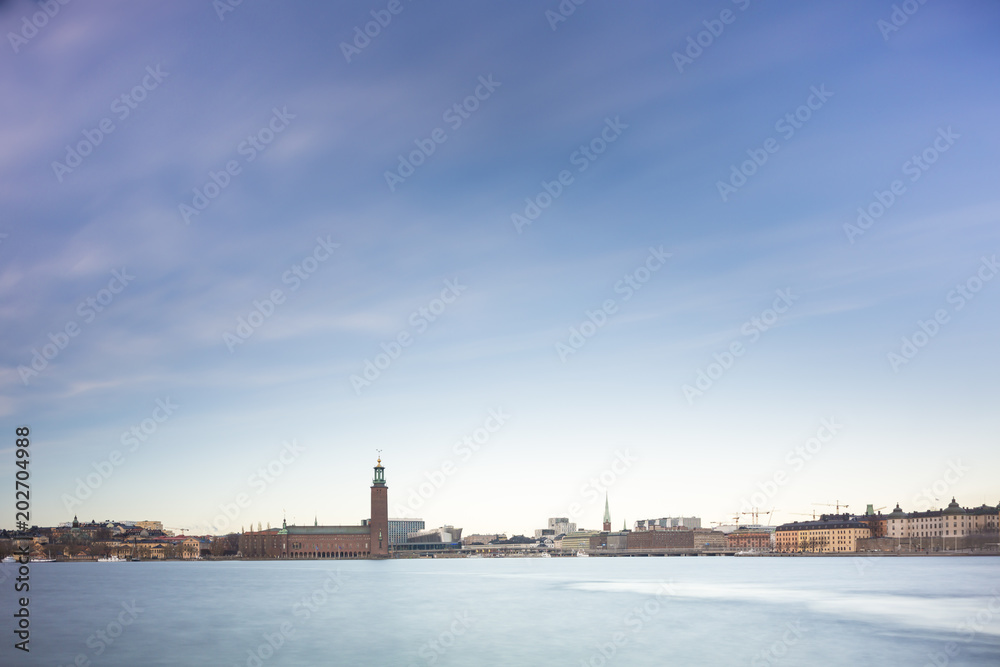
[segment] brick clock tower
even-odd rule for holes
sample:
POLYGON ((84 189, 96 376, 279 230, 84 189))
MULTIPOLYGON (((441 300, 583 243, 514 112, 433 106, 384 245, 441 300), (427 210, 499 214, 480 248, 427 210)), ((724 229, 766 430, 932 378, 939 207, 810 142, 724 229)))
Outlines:
POLYGON ((384 477, 384 469, 380 456, 374 469, 374 476, 371 488, 370 550, 371 558, 388 558, 388 546, 389 542, 388 529, 388 513, 387 490, 384 477))

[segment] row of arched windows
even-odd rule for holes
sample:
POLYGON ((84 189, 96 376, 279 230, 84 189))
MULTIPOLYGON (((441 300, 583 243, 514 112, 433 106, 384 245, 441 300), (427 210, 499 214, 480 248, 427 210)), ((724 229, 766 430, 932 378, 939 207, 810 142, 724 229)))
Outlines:
POLYGON ((289 557, 295 559, 304 559, 327 558, 341 559, 348 558, 365 558, 370 556, 370 553, 366 551, 335 551, 331 552, 325 551, 315 551, 311 552, 303 551, 295 551, 289 553, 289 557))

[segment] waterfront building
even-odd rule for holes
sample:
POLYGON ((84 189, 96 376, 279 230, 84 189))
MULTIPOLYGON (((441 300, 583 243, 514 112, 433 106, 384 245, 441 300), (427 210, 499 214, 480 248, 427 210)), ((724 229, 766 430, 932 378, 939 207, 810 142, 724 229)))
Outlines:
POLYGON ((164 536, 153 538, 135 538, 123 541, 116 539, 94 543, 93 556, 115 556, 122 559, 131 558, 143 560, 160 560, 173 559, 194 560, 211 554, 211 540, 205 537, 189 536, 164 536))
POLYGON ((880 512, 876 513, 872 504, 869 504, 865 514, 854 517, 859 521, 866 524, 869 528, 873 538, 885 537, 888 527, 888 517, 880 512))
POLYGON ((611 532, 606 534, 606 543, 605 545, 607 549, 617 551, 623 551, 628 549, 628 538, 632 531, 626 530, 611 532))
POLYGON ((972 548, 977 549, 996 547, 1000 528, 1000 505, 995 507, 987 505, 969 509, 962 508, 953 497, 948 506, 942 509, 908 513, 903 511, 898 503, 892 512, 884 517, 886 525, 883 536, 889 541, 871 544, 870 548, 882 550, 890 548, 929 550, 972 548))
POLYGON ((524 536, 514 536, 509 539, 497 539, 485 544, 476 543, 463 545, 461 551, 465 555, 513 556, 535 555, 550 547, 546 544, 524 536))
MULTIPOLYGON (((694 533, 693 529, 677 528, 667 529, 662 528, 658 529, 637 530, 630 533, 628 539, 628 550, 637 550, 679 549, 680 548, 693 549, 695 545, 694 533)), ((724 540, 724 535, 720 534, 724 540)))
POLYGON ((426 529, 424 519, 396 519, 388 518, 388 525, 389 545, 404 544, 407 540, 407 536, 412 533, 426 529))
POLYGON ((730 549, 741 551, 768 552, 772 550, 775 531, 774 527, 754 526, 756 527, 741 527, 726 534, 727 546, 730 549))
POLYGON ((462 529, 447 525, 439 528, 415 531, 409 534, 405 543, 397 544, 392 546, 392 553, 399 555, 410 553, 421 553, 431 551, 459 550, 462 548, 461 537, 462 529))
POLYGON ((824 517, 819 520, 787 523, 777 527, 775 531, 775 551, 788 553, 799 552, 811 552, 832 553, 857 551, 857 540, 871 537, 871 530, 869 526, 845 514, 831 517, 824 517))
POLYGON ((966 510, 966 516, 969 518, 973 535, 980 533, 996 533, 1000 528, 1000 503, 996 507, 983 504, 979 507, 966 510))
POLYGON ((443 543, 461 543, 461 537, 462 529, 449 525, 438 528, 422 530, 411 533, 407 536, 406 543, 428 543, 432 542, 443 543))
POLYGON ((599 531, 588 531, 576 531, 566 534, 561 541, 560 548, 566 550, 574 550, 587 549, 591 548, 591 537, 600 535, 599 531))
POLYGON ((384 469, 379 458, 374 470, 374 476, 371 488, 371 518, 353 526, 290 526, 283 520, 281 529, 271 529, 243 532, 239 539, 240 554, 246 558, 314 559, 319 558, 348 559, 389 557, 389 534, 387 489, 384 477, 384 469))
POLYGON ((602 531, 591 536, 589 549, 601 549, 617 551, 623 551, 628 549, 628 537, 632 532, 625 529, 621 531, 611 531, 613 532, 602 531))
POLYGON ((696 548, 710 550, 726 550, 728 547, 726 536, 724 533, 710 529, 698 528, 693 528, 693 541, 696 548))
POLYGON ((886 537, 902 539, 916 537, 949 537, 953 538, 964 537, 977 532, 996 530, 999 510, 985 505, 970 511, 960 507, 954 497, 945 509, 920 512, 905 513, 898 504, 887 517, 887 526, 886 537))

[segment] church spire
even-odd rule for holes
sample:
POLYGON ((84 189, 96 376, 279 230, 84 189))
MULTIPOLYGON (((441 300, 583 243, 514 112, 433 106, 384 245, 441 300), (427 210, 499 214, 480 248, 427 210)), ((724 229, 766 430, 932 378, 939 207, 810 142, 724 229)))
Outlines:
POLYGON ((603 531, 607 532, 611 532, 611 522, 607 492, 606 495, 606 499, 604 516, 603 521, 603 531))

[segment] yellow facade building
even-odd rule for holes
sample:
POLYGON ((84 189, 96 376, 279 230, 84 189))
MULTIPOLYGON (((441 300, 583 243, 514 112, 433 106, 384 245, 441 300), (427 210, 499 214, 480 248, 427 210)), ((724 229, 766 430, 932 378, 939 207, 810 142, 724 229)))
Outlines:
POLYGON ((871 529, 866 524, 845 516, 838 516, 826 520, 795 522, 779 526, 775 531, 775 551, 787 553, 807 552, 824 553, 848 553, 857 551, 857 540, 871 537, 871 529))

